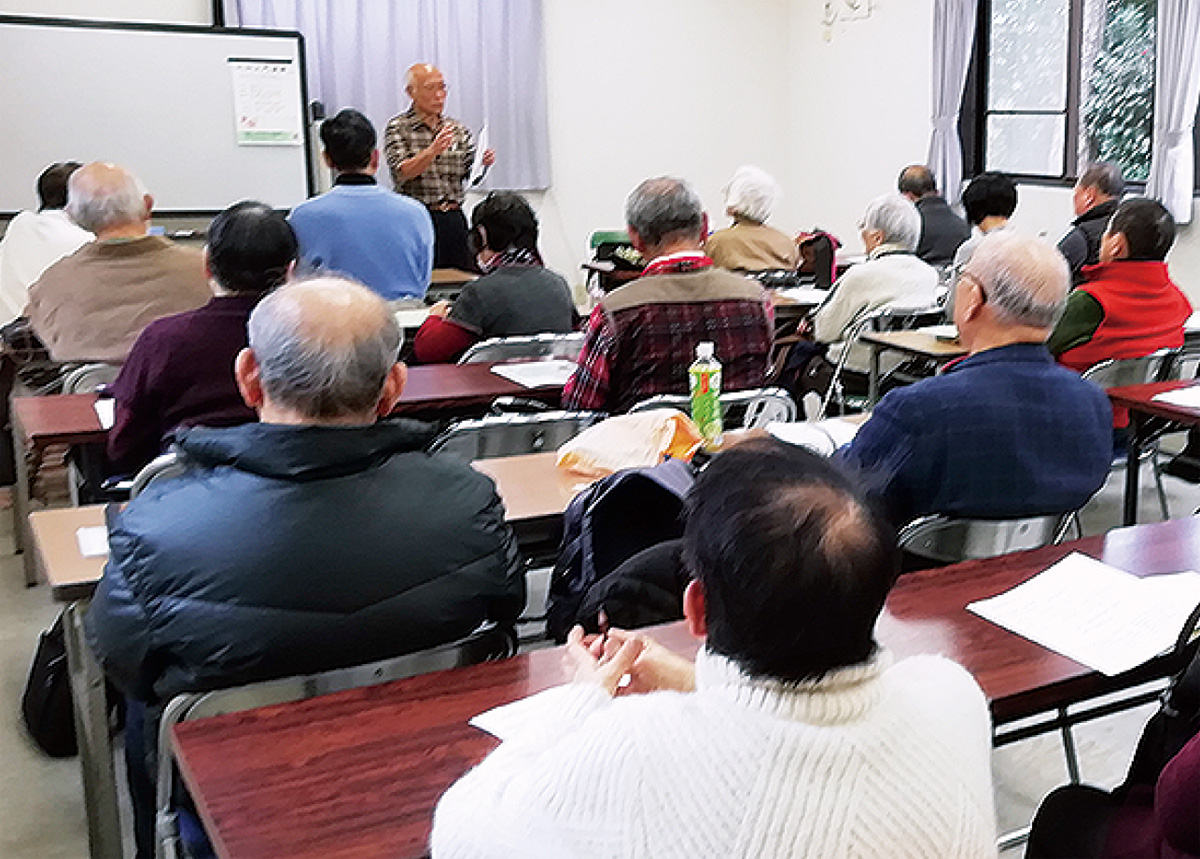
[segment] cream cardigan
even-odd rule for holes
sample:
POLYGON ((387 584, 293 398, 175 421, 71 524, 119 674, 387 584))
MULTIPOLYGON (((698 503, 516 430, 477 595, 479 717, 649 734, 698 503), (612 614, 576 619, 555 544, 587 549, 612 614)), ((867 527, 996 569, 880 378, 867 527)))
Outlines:
POLYGON ((598 687, 574 684, 553 689, 511 707, 503 745, 445 794, 436 811, 432 842, 434 859, 477 857, 633 857, 690 859, 744 857, 869 857, 947 859, 996 856, 987 704, 979 688, 962 668, 937 656, 914 657, 889 667, 886 655, 799 686, 751 678, 726 659, 703 651, 697 660, 697 691, 691 694, 661 693, 610 700, 598 687))

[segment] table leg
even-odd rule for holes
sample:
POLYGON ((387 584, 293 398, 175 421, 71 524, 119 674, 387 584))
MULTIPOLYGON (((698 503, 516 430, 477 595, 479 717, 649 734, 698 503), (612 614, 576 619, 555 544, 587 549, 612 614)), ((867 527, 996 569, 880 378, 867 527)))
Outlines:
POLYGON ((1137 412, 1131 410, 1126 460, 1126 476, 1124 500, 1123 525, 1128 526, 1136 524, 1138 515, 1140 464, 1143 431, 1145 417, 1137 412))
POLYGON ((13 499, 13 535, 15 551, 23 555, 23 561, 26 586, 34 586, 37 582, 37 575, 35 553, 29 549, 31 542, 28 530, 28 516, 30 505, 30 487, 29 451, 22 432, 14 416, 12 422, 12 432, 15 472, 15 485, 13 499))
POLYGON ((83 626, 87 603, 82 601, 70 604, 66 609, 64 635, 67 652, 88 828, 90 859, 122 859, 123 853, 116 782, 103 671, 86 643, 83 626))
POLYGON ((879 397, 880 367, 880 356, 881 348, 877 345, 871 342, 870 347, 870 353, 868 399, 868 407, 873 408, 878 401, 879 397))

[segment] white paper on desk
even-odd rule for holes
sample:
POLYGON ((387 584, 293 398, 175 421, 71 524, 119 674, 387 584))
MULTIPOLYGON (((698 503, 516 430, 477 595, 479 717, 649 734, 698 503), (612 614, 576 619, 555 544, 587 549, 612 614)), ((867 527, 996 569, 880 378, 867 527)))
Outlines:
POLYGON ((104 430, 112 429, 115 419, 115 400, 107 397, 101 397, 96 400, 94 404, 94 409, 100 424, 104 430))
POLYGON ((397 309, 394 314, 401 329, 415 329, 420 327, 425 321, 430 313, 428 308, 397 309))
POLYGON ((472 187, 481 182, 488 169, 483 163, 484 152, 490 147, 488 126, 486 122, 481 128, 477 138, 475 151, 468 182, 468 187, 472 187))
POLYGON ((816 305, 822 304, 829 295, 829 291, 813 287, 792 287, 778 290, 776 294, 781 297, 801 304, 816 305))
POLYGON ((1140 578, 1083 555, 1075 552, 1026 582, 998 596, 968 604, 967 609, 996 624, 1110 677, 1131 669, 1170 649, 1190 612, 1200 601, 1200 573, 1189 572, 1140 578))
POLYGON ((1190 317, 1185 321, 1184 326, 1185 332, 1200 332, 1200 310, 1199 310, 1192 313, 1190 317))
POLYGON ((940 340, 950 341, 954 341, 958 339, 958 332, 956 324, 942 324, 923 327, 917 330, 927 333, 940 340))
POLYGON ((87 526, 76 529, 76 538, 80 553, 84 557, 97 557, 109 555, 108 535, 107 526, 87 526))
POLYGON ((1152 399, 1172 405, 1188 408, 1200 409, 1200 385, 1193 385, 1188 387, 1180 388, 1155 395, 1152 399))
POLYGON ((836 418, 812 422, 770 422, 765 426, 768 433, 783 442, 804 447, 822 456, 831 456, 836 450, 852 441, 861 426, 861 422, 836 418))
POLYGON ((549 387, 563 387, 576 368, 575 362, 562 359, 552 359, 496 365, 492 367, 492 372, 526 388, 549 387))

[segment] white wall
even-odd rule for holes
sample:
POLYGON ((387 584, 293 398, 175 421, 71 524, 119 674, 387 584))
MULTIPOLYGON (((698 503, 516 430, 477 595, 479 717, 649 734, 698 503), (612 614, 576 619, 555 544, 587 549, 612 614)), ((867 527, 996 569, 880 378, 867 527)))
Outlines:
POLYGON ((207 25, 212 24, 212 9, 211 0, 0 0, 0 14, 31 15, 119 21, 136 21, 158 23, 200 24, 207 25))

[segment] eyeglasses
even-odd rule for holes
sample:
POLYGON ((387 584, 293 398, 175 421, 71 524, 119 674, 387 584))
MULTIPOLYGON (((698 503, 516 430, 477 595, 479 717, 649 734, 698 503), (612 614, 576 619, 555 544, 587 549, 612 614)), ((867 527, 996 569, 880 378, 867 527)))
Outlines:
POLYGON ((428 82, 421 85, 420 87, 423 91, 432 93, 437 92, 448 92, 448 86, 443 82, 428 82))

